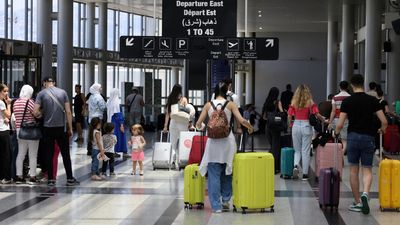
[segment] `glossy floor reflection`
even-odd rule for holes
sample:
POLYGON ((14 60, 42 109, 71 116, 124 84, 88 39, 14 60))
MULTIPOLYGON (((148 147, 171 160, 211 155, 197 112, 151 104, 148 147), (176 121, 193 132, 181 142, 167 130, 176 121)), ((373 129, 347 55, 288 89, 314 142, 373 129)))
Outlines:
MULTIPOLYGON (((117 158, 116 176, 109 177, 104 181, 96 182, 90 180, 90 157, 86 155, 86 145, 78 145, 72 142, 72 151, 74 174, 81 183, 80 187, 65 187, 65 172, 60 158, 58 177, 56 187, 48 187, 44 184, 32 186, 27 184, 19 185, 0 185, 0 224, 125 224, 188 224, 192 225, 203 224, 215 225, 220 224, 238 225, 243 224, 302 224, 306 225, 313 224, 364 224, 398 224, 400 213, 392 212, 380 212, 379 207, 377 189, 377 167, 374 168, 374 179, 370 202, 371 214, 366 216, 360 213, 351 212, 346 209, 352 201, 352 195, 350 191, 347 165, 345 168, 341 191, 340 207, 338 212, 320 211, 317 199, 317 185, 313 179, 306 181, 281 180, 277 174, 275 178, 275 213, 251 213, 244 215, 239 213, 227 212, 220 214, 212 214, 207 197, 204 210, 184 210, 183 197, 183 171, 153 170, 151 164, 152 143, 157 139, 155 133, 147 133, 148 147, 145 152, 145 173, 143 177, 136 175, 130 175, 132 168, 132 162, 128 159, 117 158)), ((257 150, 269 148, 263 136, 255 136, 255 146, 257 150)))

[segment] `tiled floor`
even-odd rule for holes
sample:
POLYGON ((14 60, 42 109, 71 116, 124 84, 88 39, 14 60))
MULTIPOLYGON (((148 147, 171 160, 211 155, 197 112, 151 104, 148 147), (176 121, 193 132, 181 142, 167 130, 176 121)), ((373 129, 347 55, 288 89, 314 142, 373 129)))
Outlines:
MULTIPOLYGON (((86 149, 73 143, 72 148, 74 175, 81 181, 81 185, 76 187, 65 187, 65 173, 61 159, 59 166, 59 175, 56 187, 48 187, 44 185, 0 185, 0 224, 110 224, 188 224, 192 225, 201 224, 227 224, 231 225, 240 224, 305 224, 336 224, 364 224, 399 224, 400 213, 394 212, 380 212, 377 191, 377 167, 374 168, 374 179, 371 196, 371 214, 366 216, 362 214, 348 211, 347 206, 353 201, 349 186, 347 166, 345 168, 341 191, 340 207, 338 212, 320 211, 317 199, 317 185, 311 178, 308 182, 302 181, 283 180, 275 176, 275 213, 251 213, 244 215, 240 213, 227 212, 220 214, 212 214, 207 197, 204 210, 184 210, 183 197, 183 171, 152 170, 151 162, 152 144, 148 145, 145 154, 145 173, 143 177, 130 175, 132 164, 130 160, 118 159, 115 177, 107 177, 106 181, 96 182, 90 181, 90 158, 86 154, 86 149)), ((259 150, 269 148, 263 136, 255 136, 255 147, 259 150)), ((153 143, 155 139, 155 133, 147 133, 148 142, 153 143)))

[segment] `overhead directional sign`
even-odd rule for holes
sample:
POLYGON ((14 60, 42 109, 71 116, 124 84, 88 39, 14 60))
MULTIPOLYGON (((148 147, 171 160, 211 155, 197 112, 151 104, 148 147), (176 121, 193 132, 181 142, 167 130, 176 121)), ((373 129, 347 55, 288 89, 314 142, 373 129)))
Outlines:
POLYGON ((120 36, 120 57, 125 58, 164 58, 187 59, 238 59, 261 60, 277 60, 279 56, 279 39, 271 37, 261 38, 247 38, 229 37, 225 38, 219 37, 207 37, 185 38, 181 38, 146 36, 120 36))
POLYGON ((163 36, 174 37, 182 37, 189 36, 194 37, 217 36, 235 36, 237 32, 237 24, 236 20, 237 16, 237 0, 163 0, 162 11, 163 19, 162 17, 163 36))

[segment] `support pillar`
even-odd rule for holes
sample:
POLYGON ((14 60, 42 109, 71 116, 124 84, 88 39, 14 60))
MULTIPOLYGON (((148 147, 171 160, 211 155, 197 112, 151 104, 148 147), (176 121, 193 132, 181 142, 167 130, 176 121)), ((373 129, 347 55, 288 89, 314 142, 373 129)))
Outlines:
POLYGON ((338 41, 338 22, 333 20, 334 19, 330 19, 328 22, 328 40, 327 47, 328 45, 327 52, 327 89, 326 96, 327 96, 332 93, 336 93, 337 79, 337 59, 338 47, 337 49, 338 41))
MULTIPOLYGON (((92 49, 96 48, 95 47, 95 22, 94 24, 95 16, 95 2, 91 2, 86 4, 87 17, 86 20, 86 47, 92 49)), ((92 61, 87 61, 85 67, 86 72, 85 73, 85 79, 84 77, 85 82, 84 89, 83 89, 85 93, 89 93, 89 89, 92 84, 94 83, 95 69, 95 63, 92 61)))
POLYGON ((58 25, 57 63, 57 77, 56 81, 58 86, 63 89, 67 92, 69 98, 72 99, 73 90, 72 77, 72 63, 73 35, 73 1, 67 0, 59 0, 58 25))
POLYGON ((388 95, 387 96, 387 100, 389 104, 389 107, 391 107, 392 103, 396 100, 400 99, 400 90, 399 86, 400 82, 400 75, 399 77, 400 71, 400 35, 395 34, 393 30, 391 30, 390 37, 392 44, 392 52, 388 53, 389 55, 389 59, 387 65, 388 72, 387 85, 387 91, 388 95))
POLYGON ((354 33, 355 29, 354 20, 354 5, 348 1, 344 1, 342 7, 343 11, 342 24, 342 56, 341 61, 342 63, 341 80, 349 81, 354 71, 354 33))
POLYGON ((366 0, 366 35, 365 46, 366 50, 365 59, 365 86, 368 87, 368 84, 373 81, 380 83, 381 81, 381 21, 380 4, 380 0, 366 0))
POLYGON ((241 72, 237 72, 236 74, 235 72, 235 92, 237 95, 239 99, 239 102, 242 103, 243 101, 243 89, 244 91, 243 84, 243 80, 245 76, 245 73, 241 72))
POLYGON ((52 75, 52 17, 51 19, 52 11, 52 0, 42 0, 37 2, 37 42, 43 46, 43 56, 41 61, 42 67, 41 81, 44 77, 52 75))
POLYGON ((171 70, 171 87, 174 87, 172 86, 179 83, 179 68, 175 67, 174 66, 171 70))
MULTIPOLYGON (((254 100, 255 93, 254 89, 255 83, 255 69, 254 71, 255 64, 254 60, 248 60, 244 61, 249 65, 249 71, 245 73, 245 101, 244 103, 242 102, 239 104, 244 105, 255 103, 254 100)), ((255 32, 247 32, 246 34, 245 32, 245 37, 256 37, 255 32)))
POLYGON ((99 38, 99 48, 102 52, 102 59, 99 63, 99 82, 102 86, 102 92, 106 97, 107 93, 107 3, 103 2, 99 3, 99 30, 98 34, 99 38))

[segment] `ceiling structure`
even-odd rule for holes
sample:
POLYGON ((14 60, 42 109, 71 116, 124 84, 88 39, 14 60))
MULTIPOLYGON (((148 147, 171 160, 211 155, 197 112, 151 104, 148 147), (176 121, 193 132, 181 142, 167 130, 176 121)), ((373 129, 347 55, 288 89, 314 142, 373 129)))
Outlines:
MULTIPOLYGON (((248 0, 248 32, 326 32, 327 28, 328 12, 334 16, 338 17, 340 13, 340 5, 343 0, 248 0)), ((110 8, 136 13, 149 16, 154 16, 154 2, 156 5, 156 17, 162 17, 162 0, 79 0, 82 2, 108 2, 110 8)), ((238 31, 245 31, 245 0, 237 0, 238 3, 237 18, 238 31)), ((352 1, 359 1, 357 0, 349 0, 352 1)))

